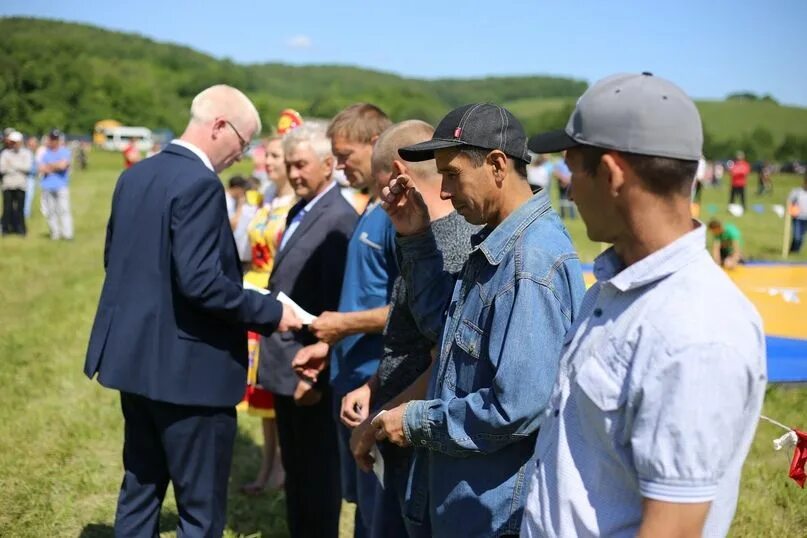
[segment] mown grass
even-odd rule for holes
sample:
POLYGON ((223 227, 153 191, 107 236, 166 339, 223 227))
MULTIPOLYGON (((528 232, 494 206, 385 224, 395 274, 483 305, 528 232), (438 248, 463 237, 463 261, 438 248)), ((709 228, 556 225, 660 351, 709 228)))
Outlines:
MULTIPOLYGON (((108 214, 111 191, 119 171, 119 155, 92 154, 89 170, 75 173, 72 185, 73 210, 76 221, 76 239, 72 242, 49 242, 42 215, 33 215, 28 238, 5 237, 0 240, 0 426, 0 536, 19 537, 57 536, 90 538, 111 536, 116 498, 121 476, 122 423, 117 394, 87 380, 82 373, 84 354, 103 275, 101 257, 105 223, 108 214)), ((770 441, 781 433, 769 424, 761 423, 746 469, 733 536, 800 536, 807 525, 807 494, 786 478, 787 457, 772 450, 770 441)), ((282 494, 247 499, 236 492, 238 485, 254 476, 260 460, 260 427, 257 419, 241 417, 232 473, 227 536, 286 537, 282 494)), ((749 253, 757 257, 776 258, 781 245, 781 221, 769 211, 761 215, 749 214, 739 223, 747 237, 749 253)), ((786 423, 807 427, 807 388, 773 387, 769 391, 764 412, 786 423)), ((584 259, 590 261, 600 250, 600 246, 585 240, 581 221, 571 221, 570 229, 584 259)), ((160 525, 164 536, 174 536, 176 509, 170 489, 160 525)), ((722 203, 726 196, 722 190, 706 191, 704 205, 722 203)), ((351 536, 350 507, 346 507, 341 536, 351 536)), ((783 183, 795 184, 796 178, 778 178, 777 199, 784 195, 783 183)))

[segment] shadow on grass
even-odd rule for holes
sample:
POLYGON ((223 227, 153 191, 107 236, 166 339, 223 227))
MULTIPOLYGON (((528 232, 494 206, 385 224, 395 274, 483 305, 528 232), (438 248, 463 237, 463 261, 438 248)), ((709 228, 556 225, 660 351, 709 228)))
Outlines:
MULTIPOLYGON (((254 497, 243 494, 238 490, 242 484, 253 481, 259 471, 262 455, 262 447, 257 443, 239 427, 235 442, 229 490, 227 522, 227 528, 238 535, 253 536, 259 534, 263 538, 279 538, 288 536, 286 523, 284 495, 282 491, 265 493, 254 497)), ((260 420, 253 417, 239 417, 239 421, 260 420)))
MULTIPOLYGON (((92 523, 85 526, 81 533, 79 534, 79 538, 111 538, 115 536, 114 531, 114 527, 105 523, 92 523)), ((176 530, 179 519, 176 513, 163 511, 160 516, 159 529, 159 533, 171 532, 176 530)))

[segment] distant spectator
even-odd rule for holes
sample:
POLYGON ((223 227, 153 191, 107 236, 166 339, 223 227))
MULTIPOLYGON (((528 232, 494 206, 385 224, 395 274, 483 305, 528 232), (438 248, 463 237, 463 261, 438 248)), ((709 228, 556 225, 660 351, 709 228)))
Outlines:
POLYGON ((746 204, 745 191, 747 183, 747 178, 751 171, 750 165, 745 159, 745 154, 741 151, 737 153, 735 162, 730 166, 731 182, 731 191, 729 204, 733 204, 738 197, 744 211, 746 208, 746 204))
POLYGON ((41 184, 41 210, 48 223, 51 239, 55 240, 64 239, 71 240, 73 236, 73 223, 70 206, 69 183, 69 174, 71 159, 71 152, 64 145, 61 131, 54 129, 49 134, 47 138, 47 148, 41 156, 39 168, 40 172, 43 176, 41 184))
POLYGON ((527 180, 530 185, 533 192, 536 192, 542 189, 546 189, 550 186, 551 179, 550 175, 552 166, 545 155, 537 154, 532 156, 532 160, 527 168, 527 180))
POLYGON ((251 261, 251 252, 247 230, 249 223, 255 215, 257 208, 254 202, 250 203, 248 193, 255 192, 249 181, 240 176, 232 176, 229 181, 227 194, 228 204, 228 214, 240 260, 245 266, 251 261), (232 200, 232 208, 230 208, 229 200, 232 200))
POLYGON ((562 219, 568 218, 574 220, 576 217, 576 207, 574 202, 571 198, 571 173, 565 161, 565 152, 563 157, 554 164, 551 171, 552 177, 558 180, 559 194, 559 212, 562 219))
POLYGON ((270 185, 268 175, 266 171, 266 145, 269 139, 262 139, 258 145, 251 151, 251 156, 253 164, 253 168, 251 175, 259 180, 260 184, 259 192, 263 193, 270 185))
POLYGON ((714 219, 709 222, 708 227, 713 236, 712 250, 712 256, 716 263, 726 268, 730 269, 735 267, 742 261, 741 246, 742 237, 740 231, 734 224, 728 223, 723 224, 719 220, 714 219))
POLYGON ((0 173, 2 173, 3 210, 2 219, 2 231, 4 235, 13 234, 26 235, 26 230, 24 214, 25 191, 33 157, 32 153, 23 146, 23 135, 16 131, 9 134, 7 138, 7 146, 0 154, 0 173))
POLYGON ((139 137, 132 137, 122 152, 124 160, 124 165, 126 169, 131 168, 133 165, 141 160, 141 155, 138 146, 140 139, 139 137))
POLYGON ((707 171, 707 163, 704 157, 702 155, 699 160, 693 184, 693 201, 700 205, 703 186, 706 181, 707 171))
POLYGON ((24 217, 26 220, 30 218, 32 205, 36 190, 37 180, 39 176, 39 169, 38 156, 41 156, 39 141, 36 136, 30 136, 27 141, 27 149, 31 152, 32 158, 31 168, 28 175, 25 199, 24 208, 24 217))
POLYGON ((788 205, 789 213, 792 218, 792 239, 790 249, 790 253, 799 253, 801 248, 804 235, 807 233, 807 173, 804 174, 804 182, 802 186, 791 191, 788 197, 788 205))
POLYGON ((719 186, 723 177, 725 168, 723 164, 719 161, 715 161, 713 169, 713 186, 719 186))
POLYGON ((161 144, 158 142, 154 142, 151 147, 146 153, 146 158, 152 157, 160 152, 162 148, 161 149, 161 144))
POLYGON ((79 167, 79 169, 84 170, 88 167, 88 158, 89 144, 83 141, 78 143, 77 150, 77 160, 79 167))
POLYGON ((757 196, 764 194, 773 194, 773 188, 771 174, 771 166, 766 162, 761 162, 757 171, 758 177, 757 196))

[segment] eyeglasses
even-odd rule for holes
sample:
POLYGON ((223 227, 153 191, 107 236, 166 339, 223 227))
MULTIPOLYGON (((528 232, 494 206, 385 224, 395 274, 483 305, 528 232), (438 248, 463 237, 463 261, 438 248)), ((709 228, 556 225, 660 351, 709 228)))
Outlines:
POLYGON ((250 143, 244 139, 236 128, 229 120, 224 120, 233 130, 239 139, 241 148, 241 152, 244 153, 247 149, 250 143))

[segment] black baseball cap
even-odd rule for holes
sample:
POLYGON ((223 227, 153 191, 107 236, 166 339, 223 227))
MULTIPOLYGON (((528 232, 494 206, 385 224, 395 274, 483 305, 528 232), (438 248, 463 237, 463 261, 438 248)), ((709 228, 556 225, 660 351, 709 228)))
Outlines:
POLYGON ((471 146, 486 149, 498 149, 513 158, 529 163, 530 159, 527 150, 527 138, 521 123, 506 109, 495 104, 484 103, 464 105, 449 112, 438 124, 431 140, 398 149, 400 157, 409 162, 417 162, 433 159, 435 150, 454 147, 471 146))
POLYGON ((54 140, 56 139, 60 139, 62 136, 62 132, 58 129, 53 129, 49 132, 48 136, 49 138, 54 140))

